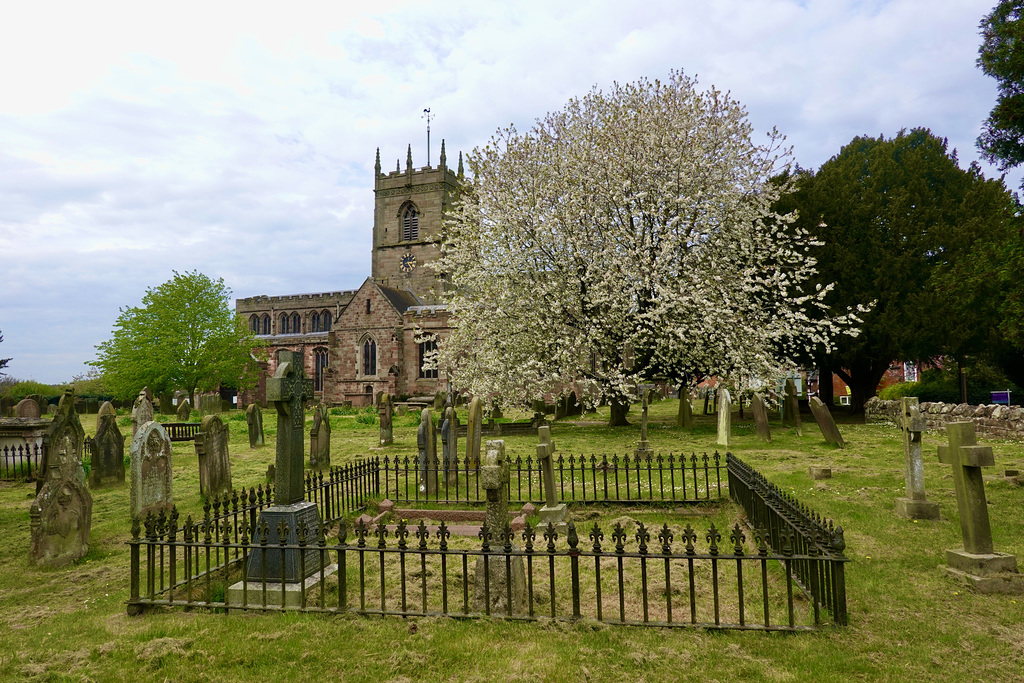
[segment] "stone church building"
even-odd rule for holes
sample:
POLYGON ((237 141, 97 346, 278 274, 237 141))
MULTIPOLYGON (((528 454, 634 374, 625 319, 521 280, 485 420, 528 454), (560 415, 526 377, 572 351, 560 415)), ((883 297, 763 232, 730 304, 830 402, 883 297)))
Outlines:
POLYGON ((448 386, 436 369, 425 367, 424 358, 449 329, 449 314, 436 295, 444 283, 430 265, 439 253, 437 241, 444 215, 457 199, 463 178, 462 158, 460 153, 457 172, 448 168, 443 140, 438 167, 413 168, 410 145, 404 171, 398 162, 395 172, 382 172, 378 148, 373 182, 375 198, 372 250, 372 273, 357 290, 272 296, 262 295, 236 300, 236 311, 266 345, 269 359, 262 364, 258 388, 239 394, 239 406, 256 401, 266 406, 265 379, 275 373, 279 351, 287 349, 302 356, 306 375, 313 379, 316 398, 328 404, 370 405, 378 391, 398 396, 431 396, 448 386))

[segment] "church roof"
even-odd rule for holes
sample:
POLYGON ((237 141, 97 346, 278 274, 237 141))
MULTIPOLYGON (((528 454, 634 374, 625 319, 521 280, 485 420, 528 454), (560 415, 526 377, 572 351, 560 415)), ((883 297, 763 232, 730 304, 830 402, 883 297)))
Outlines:
POLYGON ((419 300, 410 290, 399 290, 377 284, 378 288, 391 303, 399 313, 403 313, 409 308, 420 304, 419 300))

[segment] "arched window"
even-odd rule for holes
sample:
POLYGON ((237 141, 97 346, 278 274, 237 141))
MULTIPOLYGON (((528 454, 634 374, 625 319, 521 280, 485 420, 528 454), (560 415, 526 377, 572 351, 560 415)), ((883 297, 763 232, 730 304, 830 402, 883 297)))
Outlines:
POLYGON ((364 340, 363 349, 363 375, 370 376, 376 375, 377 365, 377 355, 376 342, 371 338, 364 340))
POLYGON ((262 334, 267 335, 271 334, 271 319, 268 313, 262 316, 262 334))
POLYGON ((296 334, 301 333, 301 317, 297 312, 292 314, 291 319, 291 333, 296 334))
POLYGON ((365 307, 366 311, 365 309, 366 314, 370 314, 371 312, 371 301, 368 297, 366 300, 365 307))
POLYGON ((289 327, 290 319, 288 314, 282 314, 280 319, 280 323, 279 334, 289 334, 289 327))
POLYGON ((260 324, 259 315, 253 314, 250 318, 250 327, 251 331, 255 334, 260 334, 260 324))
POLYGON ((310 332, 321 332, 320 323, 320 316, 319 312, 313 312, 310 317, 310 332))
POLYGON ((428 361, 432 361, 437 348, 437 344, 436 340, 427 340, 419 344, 419 378, 428 379, 438 379, 438 371, 436 367, 426 367, 428 361))
POLYGON ((402 213, 402 239, 407 241, 418 239, 418 211, 414 205, 409 204, 402 213))
POLYGON ((322 330, 326 332, 330 332, 332 325, 332 318, 330 310, 324 310, 321 316, 321 320, 322 330))
POLYGON ((328 352, 326 348, 318 347, 314 349, 315 370, 314 377, 314 391, 323 391, 323 380, 324 372, 328 365, 328 352))

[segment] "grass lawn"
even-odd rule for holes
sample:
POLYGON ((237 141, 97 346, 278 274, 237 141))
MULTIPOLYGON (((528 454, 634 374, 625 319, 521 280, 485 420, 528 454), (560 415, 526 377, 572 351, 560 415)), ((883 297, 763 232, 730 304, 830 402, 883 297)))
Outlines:
MULTIPOLYGON (((945 549, 962 545, 950 467, 937 463, 938 432, 924 437, 926 496, 940 505, 941 520, 913 522, 895 517, 892 501, 904 493, 902 436, 892 425, 839 424, 849 448, 840 451, 827 445, 810 416, 804 416, 803 437, 774 421, 772 444, 757 441, 749 410, 743 420, 734 414, 732 451, 810 507, 844 527, 850 561, 845 570, 850 625, 801 634, 718 632, 546 622, 537 624, 431 618, 414 620, 304 614, 213 614, 203 611, 150 611, 136 618, 128 615, 128 487, 93 490, 92 546, 85 560, 58 570, 39 570, 29 563, 29 508, 36 489, 32 483, 0 481, 0 633, 8 634, 0 654, 0 679, 47 681, 188 681, 313 680, 378 681, 441 680, 566 681, 887 680, 1024 681, 1024 596, 975 595, 940 572, 945 549), (809 465, 831 466, 834 478, 816 483, 808 475, 809 465)), ((983 440, 995 449, 996 467, 986 469, 986 489, 996 550, 1015 554, 1024 570, 1024 489, 1005 480, 1003 469, 1024 469, 1024 444, 983 440)), ((378 429, 366 413, 332 415, 332 463, 339 464, 367 455, 415 455, 417 415, 395 417, 395 445, 376 448, 378 429)), ((555 423, 551 432, 561 454, 625 454, 639 441, 639 426, 608 428, 606 412, 555 423)), ((676 400, 653 404, 649 439, 658 453, 710 453, 716 450, 714 416, 698 416, 692 433, 675 428, 676 400)), ((236 486, 261 483, 274 456, 275 413, 264 413, 268 445, 250 450, 242 413, 229 415, 233 480, 236 486)), ((201 511, 196 455, 190 443, 174 445, 174 494, 182 513, 201 511)), ((535 455, 536 437, 505 437, 510 457, 535 455)), ((95 416, 81 416, 87 435, 95 432, 95 416)), ((571 510, 579 521, 595 512, 576 506, 571 510)), ((634 514, 618 508, 603 508, 600 515, 634 514)), ((121 417, 121 430, 130 432, 130 421, 121 417)))

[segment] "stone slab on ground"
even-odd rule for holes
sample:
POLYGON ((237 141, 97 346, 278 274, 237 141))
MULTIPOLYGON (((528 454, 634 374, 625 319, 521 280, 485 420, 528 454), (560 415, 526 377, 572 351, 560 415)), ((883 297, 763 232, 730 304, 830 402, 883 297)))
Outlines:
MULTIPOLYGON (((244 604, 249 607, 254 607, 258 608, 263 606, 263 584, 259 581, 240 581, 227 588, 226 600, 230 608, 241 608, 244 604)), ((307 605, 310 604, 310 593, 320 585, 321 575, 319 569, 302 582, 284 583, 284 607, 300 608, 303 588, 307 595, 307 605)), ((279 607, 282 603, 282 583, 268 581, 267 586, 266 603, 267 607, 279 607)), ((332 564, 324 567, 323 576, 324 580, 336 573, 338 569, 338 564, 332 564)))

